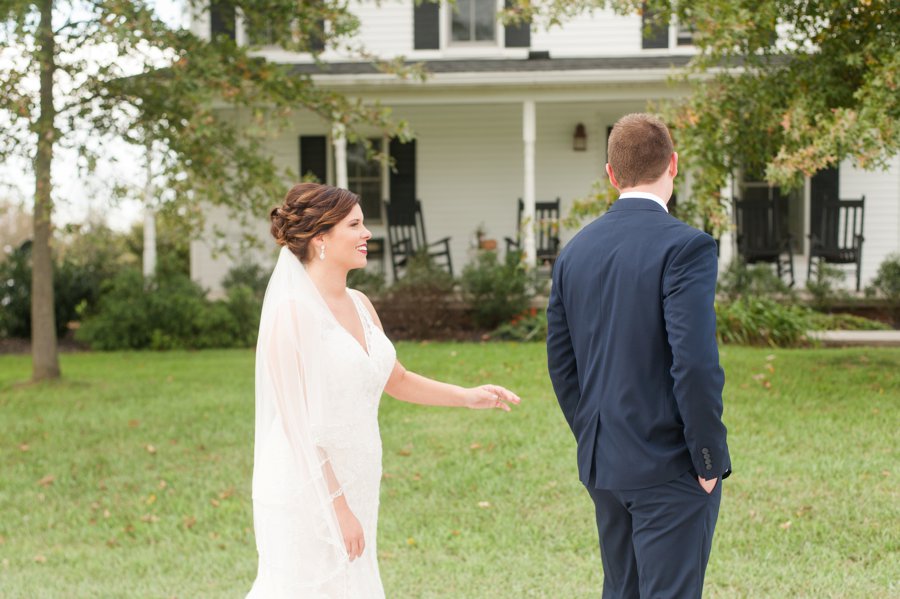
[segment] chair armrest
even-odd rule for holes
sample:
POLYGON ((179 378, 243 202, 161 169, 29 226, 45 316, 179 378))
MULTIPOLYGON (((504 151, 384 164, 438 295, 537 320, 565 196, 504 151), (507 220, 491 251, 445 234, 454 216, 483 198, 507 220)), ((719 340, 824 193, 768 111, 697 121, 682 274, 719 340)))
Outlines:
POLYGON ((507 251, 510 251, 514 249, 519 249, 520 245, 518 241, 513 239, 509 237, 505 237, 506 247, 507 251))
POLYGON ((448 236, 437 241, 432 242, 428 244, 428 247, 432 247, 434 246, 443 244, 449 248, 449 244, 451 237, 448 236))

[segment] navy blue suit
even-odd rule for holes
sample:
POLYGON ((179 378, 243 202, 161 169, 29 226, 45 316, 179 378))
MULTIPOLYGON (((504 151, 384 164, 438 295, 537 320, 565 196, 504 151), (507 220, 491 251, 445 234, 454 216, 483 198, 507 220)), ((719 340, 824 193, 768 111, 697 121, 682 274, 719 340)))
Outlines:
POLYGON ((700 595, 691 585, 689 574, 654 579, 665 564, 656 563, 669 549, 654 545, 659 539, 638 532, 671 525, 674 541, 672 560, 682 557, 678 548, 698 529, 699 561, 705 566, 717 513, 720 484, 709 497, 696 480, 697 473, 707 479, 724 478, 732 469, 721 416, 724 374, 719 365, 715 328, 714 300, 717 270, 716 245, 710 236, 675 219, 652 199, 622 198, 607 213, 584 228, 564 248, 554 266, 548 314, 548 367, 553 386, 563 413, 577 441, 578 470, 597 507, 605 575, 604 597, 659 596, 678 597, 700 595), (651 521, 642 521, 640 498, 656 504, 671 495, 672 514, 646 513, 651 521), (685 497, 699 506, 693 522, 683 522, 685 497), (607 563, 620 557, 609 553, 610 544, 626 554, 627 565, 607 563), (608 521, 619 504, 623 513, 608 521), (604 533, 611 538, 604 554, 604 533))

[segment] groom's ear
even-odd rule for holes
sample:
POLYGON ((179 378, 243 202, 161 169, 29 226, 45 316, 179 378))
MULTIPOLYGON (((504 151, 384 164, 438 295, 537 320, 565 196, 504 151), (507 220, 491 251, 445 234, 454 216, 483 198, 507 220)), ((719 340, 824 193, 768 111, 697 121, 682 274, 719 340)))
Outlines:
POLYGON ((673 152, 673 153, 670 159, 669 170, 670 177, 674 179, 677 175, 678 171, 678 156, 677 152, 673 152))
POLYGON ((611 184, 615 188, 619 191, 620 187, 617 181, 611 166, 608 162, 605 167, 605 168, 611 184))

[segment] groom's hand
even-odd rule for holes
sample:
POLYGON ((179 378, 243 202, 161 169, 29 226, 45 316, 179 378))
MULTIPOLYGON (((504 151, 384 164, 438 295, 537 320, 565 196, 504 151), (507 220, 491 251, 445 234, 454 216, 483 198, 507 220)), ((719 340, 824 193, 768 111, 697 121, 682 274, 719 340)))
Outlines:
POLYGON ((701 486, 706 492, 708 494, 712 493, 717 483, 718 478, 710 479, 705 479, 699 476, 697 477, 698 481, 701 486))
POLYGON ((365 544, 364 533, 361 525, 350 509, 345 498, 342 494, 334 500, 335 511, 342 534, 346 550, 351 562, 361 556, 365 548, 365 544))

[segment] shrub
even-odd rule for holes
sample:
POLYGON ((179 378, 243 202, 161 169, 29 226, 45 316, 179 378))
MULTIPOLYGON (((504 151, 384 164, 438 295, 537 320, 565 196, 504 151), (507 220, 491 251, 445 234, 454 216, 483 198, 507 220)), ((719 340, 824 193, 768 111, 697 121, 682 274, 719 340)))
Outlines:
POLYGON ((514 316, 510 321, 501 325, 492 333, 492 337, 497 339, 526 342, 531 341, 545 341, 547 334, 547 318, 545 309, 530 308, 514 316))
POLYGON ((875 278, 872 283, 866 290, 867 295, 874 295, 879 294, 886 299, 895 325, 900 325, 900 253, 894 253, 887 256, 880 265, 875 278))
POLYGON ((803 345, 806 340, 805 333, 812 327, 812 311, 806 307, 782 304, 771 299, 762 297, 743 297, 732 302, 716 302, 717 328, 717 336, 721 342, 745 345, 764 345, 776 347, 790 347, 803 345))
POLYGON ((395 283, 383 294, 374 301, 385 329, 393 339, 424 339, 445 338, 458 335, 458 331, 468 329, 469 325, 459 304, 453 301, 452 295, 454 280, 452 276, 432 261, 426 253, 412 257, 409 261, 404 277, 395 283))
POLYGON ((359 290, 371 298, 379 296, 384 292, 385 286, 385 278, 384 273, 371 271, 363 268, 352 270, 349 274, 347 282, 348 287, 359 290))
POLYGON ((807 280, 806 287, 812 297, 812 304, 815 309, 826 310, 837 301, 845 300, 849 297, 846 291, 839 289, 845 278, 845 274, 839 267, 823 262, 819 262, 816 269, 814 278, 807 280))
POLYGON ((729 265, 719 278, 718 287, 718 292, 732 301, 744 296, 791 296, 791 290, 789 286, 777 276, 770 265, 766 264, 747 265, 743 260, 735 259, 729 265))
MULTIPOLYGON (((32 274, 31 251, 30 240, 8 253, 6 258, 0 265, 0 337, 31 338, 31 280, 32 274)), ((96 264, 76 262, 71 256, 67 255, 61 260, 56 260, 53 267, 54 307, 56 330, 58 337, 66 334, 68 322, 78 319, 78 307, 91 304, 97 301, 104 272, 98 269, 96 264)))
POLYGON ((223 289, 228 292, 237 287, 245 287, 249 289, 254 296, 262 300, 264 297, 270 274, 260 266, 251 262, 244 262, 233 267, 229 270, 222 282, 223 289))
POLYGON ((75 336, 97 350, 138 349, 195 349, 217 347, 237 347, 251 345, 254 341, 259 318, 258 303, 251 290, 245 286, 234 287, 230 292, 228 301, 211 302, 206 299, 204 290, 185 275, 175 274, 145 282, 140 272, 127 268, 105 286, 96 313, 87 317, 75 336))
POLYGON ((475 260, 466 265, 461 280, 464 296, 472 312, 475 323, 483 328, 494 328, 527 308, 529 299, 528 286, 529 280, 528 273, 514 252, 507 253, 505 260, 501 262, 494 251, 481 251, 475 260))

